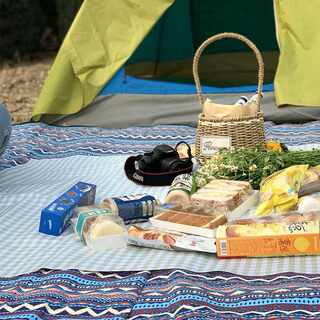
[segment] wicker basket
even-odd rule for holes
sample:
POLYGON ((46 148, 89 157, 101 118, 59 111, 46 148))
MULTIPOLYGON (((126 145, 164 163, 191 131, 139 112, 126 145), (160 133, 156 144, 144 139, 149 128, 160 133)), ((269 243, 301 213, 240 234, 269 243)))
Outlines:
POLYGON ((245 37, 239 34, 233 33, 220 33, 206 40, 198 49, 195 54, 193 64, 193 73, 197 91, 197 95, 201 106, 203 107, 204 99, 200 82, 198 70, 199 62, 202 53, 207 46, 218 40, 226 38, 236 39, 244 42, 247 46, 253 50, 257 59, 259 68, 258 77, 257 102, 258 112, 253 116, 243 118, 235 120, 215 120, 207 119, 203 113, 200 113, 196 135, 196 156, 201 163, 210 158, 216 151, 220 147, 248 147, 263 146, 265 141, 264 130, 264 123, 263 114, 261 111, 261 102, 264 73, 264 63, 260 52, 256 46, 249 40, 245 37))

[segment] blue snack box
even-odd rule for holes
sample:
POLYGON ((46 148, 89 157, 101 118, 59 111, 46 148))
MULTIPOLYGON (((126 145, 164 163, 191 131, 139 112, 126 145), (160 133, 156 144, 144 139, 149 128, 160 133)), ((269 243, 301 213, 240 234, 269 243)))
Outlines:
POLYGON ((85 206, 94 204, 95 200, 96 191, 96 187, 95 185, 83 182, 79 182, 76 184, 66 192, 54 201, 48 206, 42 210, 41 215, 40 221, 39 232, 44 233, 50 235, 58 236, 66 229, 69 224, 74 208, 78 206, 85 206))

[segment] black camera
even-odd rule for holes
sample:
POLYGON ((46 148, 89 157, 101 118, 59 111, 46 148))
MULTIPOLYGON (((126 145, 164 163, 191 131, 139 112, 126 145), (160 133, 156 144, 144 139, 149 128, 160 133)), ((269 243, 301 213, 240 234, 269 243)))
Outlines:
POLYGON ((187 143, 182 141, 177 144, 175 149, 168 145, 160 145, 154 148, 152 152, 145 153, 140 159, 136 161, 135 166, 136 170, 140 170, 145 172, 156 173, 172 172, 182 170, 192 165, 192 161, 191 148, 187 143), (181 159, 177 150, 178 146, 182 144, 187 145, 188 149, 188 158, 181 159))

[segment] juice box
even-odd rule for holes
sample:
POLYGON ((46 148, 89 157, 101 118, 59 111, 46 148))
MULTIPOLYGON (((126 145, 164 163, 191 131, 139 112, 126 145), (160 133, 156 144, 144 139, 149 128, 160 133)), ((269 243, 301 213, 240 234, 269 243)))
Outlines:
POLYGON ((42 210, 40 219, 39 232, 44 233, 50 235, 57 236, 61 234, 68 226, 73 213, 73 209, 78 206, 92 205, 95 201, 96 189, 95 185, 83 182, 79 182, 76 184, 42 210))

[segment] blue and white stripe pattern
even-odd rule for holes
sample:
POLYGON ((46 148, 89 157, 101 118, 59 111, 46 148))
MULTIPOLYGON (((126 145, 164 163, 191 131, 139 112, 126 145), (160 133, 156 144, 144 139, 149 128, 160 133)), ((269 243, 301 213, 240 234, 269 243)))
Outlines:
MULTIPOLYGON (((152 127, 140 127, 124 129, 108 129, 81 127, 55 127, 37 123, 37 124, 14 125, 9 147, 3 156, 0 160, 0 170, 25 163, 32 159, 49 159, 67 157, 76 155, 97 156, 101 156, 115 154, 132 154, 139 153, 151 149, 159 143, 164 143, 173 145, 182 140, 193 143, 195 139, 195 128, 186 126, 165 125, 152 127)), ((268 139, 277 139, 291 147, 300 146, 307 148, 317 147, 320 143, 320 121, 313 122, 301 125, 275 125, 269 122, 266 123, 266 135, 268 139)))
POLYGON ((319 319, 320 315, 320 276, 291 273, 286 273, 260 277, 240 276, 223 272, 214 272, 201 274, 183 270, 146 271, 131 273, 97 273, 81 272, 73 270, 65 271, 54 271, 42 270, 29 275, 24 275, 9 279, 0 279, 0 319, 111 319, 115 320, 136 319, 142 320, 147 319, 256 319, 319 319))
MULTIPOLYGON (((34 224, 38 217, 25 216, 26 212, 39 209, 44 201, 67 184, 71 184, 88 175, 90 168, 84 168, 75 175, 72 169, 79 159, 83 162, 90 156, 99 156, 119 154, 140 153, 160 143, 174 144, 181 140, 194 141, 195 128, 180 126, 159 126, 151 128, 108 129, 51 127, 43 124, 26 124, 14 126, 9 148, 0 162, 0 170, 18 166, 15 170, 4 170, 0 175, 1 208, 0 213, 0 233, 1 273, 14 274, 15 263, 22 266, 32 262, 35 272, 12 277, 0 278, 0 319, 147 319, 320 319, 320 281, 318 257, 290 257, 275 259, 251 259, 215 260, 217 272, 204 272, 206 267, 203 255, 183 260, 193 266, 188 270, 179 268, 171 270, 128 272, 87 272, 76 270, 36 270, 42 268, 45 260, 55 262, 62 252, 56 251, 56 258, 45 254, 32 261, 25 250, 30 243, 26 238, 14 243, 9 241, 5 244, 10 228, 29 233, 34 231, 34 224), (61 160, 29 161, 33 159, 57 159, 61 160), (55 162, 56 174, 49 170, 55 162), (199 272, 191 272, 192 267, 199 272), (291 274, 288 270, 299 272, 291 274)), ((287 125, 277 126, 266 122, 267 137, 279 140, 291 147, 310 148, 320 146, 320 121, 301 125, 287 125)), ((92 178, 109 187, 100 197, 118 192, 115 182, 103 173, 92 174, 92 178)), ((145 250, 140 258, 137 248, 132 257, 135 263, 142 259, 153 259, 152 250, 145 250)), ((167 256, 159 264, 170 268, 173 258, 167 256)), ((127 192, 136 190, 136 186, 130 184, 126 185, 127 192)), ((41 247, 41 241, 33 245, 33 252, 41 247)), ((56 244, 52 243, 47 248, 48 254, 56 244)), ((125 261, 117 270, 125 270, 125 261)), ((166 192, 162 188, 159 197, 166 192)), ((97 158, 94 165, 101 162, 97 158)))

